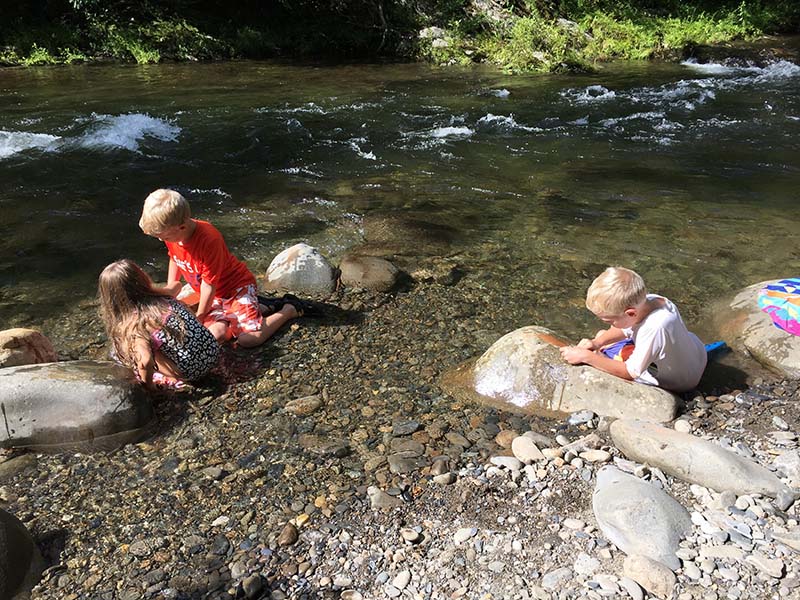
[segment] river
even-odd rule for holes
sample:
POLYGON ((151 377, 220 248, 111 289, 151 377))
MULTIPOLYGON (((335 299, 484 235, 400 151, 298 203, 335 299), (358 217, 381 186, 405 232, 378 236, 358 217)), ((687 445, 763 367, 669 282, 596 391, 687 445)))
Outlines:
POLYGON ((617 63, 588 76, 510 76, 485 68, 437 68, 416 64, 303 65, 260 62, 0 69, 0 327, 37 326, 92 300, 101 267, 120 257, 134 258, 156 275, 166 272, 164 247, 137 228, 142 201, 155 187, 174 187, 189 198, 195 216, 211 220, 223 231, 230 247, 260 275, 281 248, 305 240, 334 260, 362 240, 362 218, 373 213, 399 213, 450 226, 456 233, 451 252, 469 278, 500 299, 496 310, 514 315, 514 323, 537 322, 572 336, 597 325, 581 304, 588 282, 609 263, 639 270, 652 290, 673 297, 690 323, 702 331, 705 307, 719 296, 756 280, 800 274, 797 209, 800 178, 800 66, 786 60, 758 67, 736 67, 719 64, 617 63))

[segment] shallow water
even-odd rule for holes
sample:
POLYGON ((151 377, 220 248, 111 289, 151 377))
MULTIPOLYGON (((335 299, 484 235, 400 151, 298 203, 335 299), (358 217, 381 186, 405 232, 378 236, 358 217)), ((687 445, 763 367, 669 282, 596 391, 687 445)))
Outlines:
POLYGON ((188 196, 196 216, 213 221, 224 233, 229 245, 258 275, 281 249, 302 239, 334 259, 363 239, 362 218, 375 212, 408 214, 451 226, 458 232, 451 251, 476 290, 507 300, 496 307, 516 325, 535 321, 571 336, 599 326, 582 306, 582 296, 591 279, 609 263, 638 269, 652 290, 673 297, 692 326, 703 332, 703 306, 732 289, 771 277, 799 274, 797 207, 800 162, 800 66, 784 60, 758 69, 688 64, 616 64, 587 76, 507 76, 488 69, 438 69, 422 65, 298 65, 250 62, 140 66, 85 66, 0 70, 0 328, 35 325, 94 296, 97 274, 107 262, 126 256, 148 265, 155 277, 165 272, 166 258, 161 243, 142 234, 137 225, 143 198, 156 187, 173 187, 188 196))

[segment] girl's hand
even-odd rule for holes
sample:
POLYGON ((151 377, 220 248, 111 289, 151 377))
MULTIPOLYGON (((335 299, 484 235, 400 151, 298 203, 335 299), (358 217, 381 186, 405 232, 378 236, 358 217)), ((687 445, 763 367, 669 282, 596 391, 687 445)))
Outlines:
POLYGON ((580 340, 576 347, 594 351, 598 349, 595 345, 594 340, 584 338, 580 340))

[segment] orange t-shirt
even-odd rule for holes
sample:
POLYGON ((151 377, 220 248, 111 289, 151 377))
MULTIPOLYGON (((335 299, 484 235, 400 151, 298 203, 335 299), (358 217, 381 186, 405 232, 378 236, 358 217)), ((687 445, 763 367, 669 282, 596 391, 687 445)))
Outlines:
POLYGON ((233 298, 237 289, 247 285, 256 283, 255 277, 243 263, 230 253, 220 232, 212 225, 205 221, 193 219, 196 224, 196 228, 190 238, 183 242, 165 242, 170 257, 177 265, 181 276, 191 285, 194 290, 199 292, 201 283, 205 282, 216 287, 215 298, 233 298))

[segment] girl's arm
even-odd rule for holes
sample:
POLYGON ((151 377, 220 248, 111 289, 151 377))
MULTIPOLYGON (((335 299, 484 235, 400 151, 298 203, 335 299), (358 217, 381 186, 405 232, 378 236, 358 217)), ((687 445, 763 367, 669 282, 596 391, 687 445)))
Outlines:
POLYGON ((145 386, 149 388, 153 388, 153 375, 156 369, 155 358, 149 340, 141 337, 137 337, 134 342, 135 362, 137 371, 140 379, 145 386))

